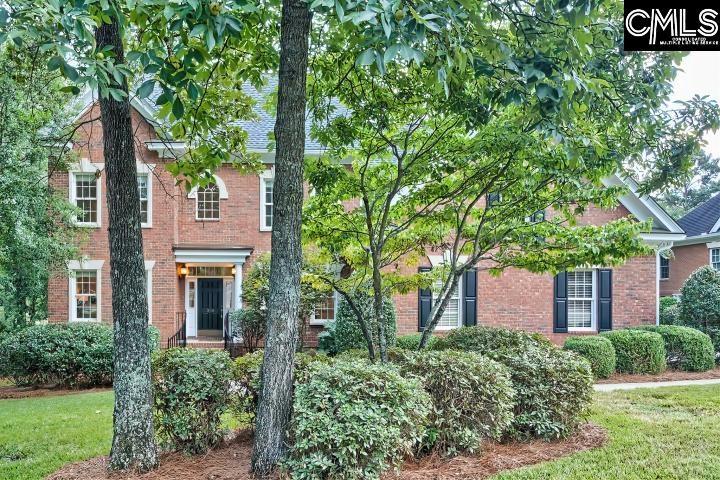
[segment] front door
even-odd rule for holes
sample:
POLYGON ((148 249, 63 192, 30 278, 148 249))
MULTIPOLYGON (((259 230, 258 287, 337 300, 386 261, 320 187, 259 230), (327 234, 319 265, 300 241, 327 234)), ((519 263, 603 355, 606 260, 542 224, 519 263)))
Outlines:
POLYGON ((223 279, 203 278, 198 279, 198 335, 216 334, 222 331, 223 293, 223 279))

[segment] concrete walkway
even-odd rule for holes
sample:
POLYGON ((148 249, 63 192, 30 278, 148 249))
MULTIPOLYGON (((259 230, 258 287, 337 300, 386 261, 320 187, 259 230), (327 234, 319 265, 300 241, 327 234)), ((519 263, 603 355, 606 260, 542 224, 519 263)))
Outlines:
POLYGON ((687 380, 671 381, 649 382, 628 383, 606 384, 595 384, 594 387, 595 391, 604 392, 619 390, 629 390, 641 388, 657 388, 662 387, 685 386, 720 384, 720 379, 702 379, 698 380, 687 380))

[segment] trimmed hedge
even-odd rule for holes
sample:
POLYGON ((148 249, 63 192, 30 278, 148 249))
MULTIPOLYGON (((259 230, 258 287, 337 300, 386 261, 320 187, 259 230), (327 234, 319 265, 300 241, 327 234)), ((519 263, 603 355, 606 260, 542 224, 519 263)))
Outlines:
POLYGON ((499 363, 473 352, 447 351, 425 351, 418 353, 408 353, 398 360, 402 375, 419 377, 425 390, 431 397, 434 405, 429 417, 429 425, 423 441, 422 449, 437 451, 447 455, 453 455, 463 451, 475 452, 479 449, 482 441, 489 438, 499 440, 511 424, 513 417, 514 393, 509 370, 499 363))
POLYGON ((442 343, 442 347, 478 352, 507 366, 510 370, 513 387, 516 391, 513 422, 506 436, 517 439, 523 439, 535 437, 550 439, 566 437, 574 430, 586 413, 592 399, 593 374, 589 362, 572 353, 561 350, 541 335, 516 330, 486 327, 464 327, 451 332, 442 343))
POLYGON ((607 338, 595 335, 590 336, 580 336, 568 337, 565 342, 563 349, 573 351, 589 361, 593 372, 596 378, 608 378, 611 374, 615 372, 616 364, 616 357, 614 348, 612 342, 607 338))
MULTIPOLYGON (((65 324, 48 323, 33 325, 13 333, 3 335, 0 341, 0 376, 10 377, 18 386, 56 384, 69 387, 82 387, 108 385, 112 384, 113 370, 113 329, 109 325, 97 323, 71 323, 65 324)), ((148 344, 151 352, 159 347, 159 332, 155 326, 148 326, 148 344)))
MULTIPOLYGON (((332 339, 323 339, 323 345, 331 344, 334 351, 328 353, 337 353, 354 348, 367 349, 367 343, 354 312, 344 297, 339 298, 334 326, 327 332, 333 335, 332 339)), ((383 304, 383 316, 386 332, 387 346, 395 346, 396 336, 396 316, 394 304, 389 297, 385 297, 383 304)), ((362 294, 354 295, 354 300, 365 319, 373 319, 373 297, 362 294)), ((369 325, 376 347, 376 352, 379 348, 377 334, 377 326, 374 320, 369 320, 369 325)))
POLYGON ((612 342, 616 355, 616 370, 621 373, 655 374, 660 373, 666 369, 666 359, 665 344, 662 336, 657 333, 634 329, 626 329, 607 332, 600 334, 612 342))
POLYGON ((682 324, 703 330, 709 327, 720 327, 720 273, 710 266, 705 266, 698 269, 690 275, 683 285, 681 291, 681 299, 679 308, 682 324))
POLYGON ((712 340, 708 335, 696 329, 688 327, 668 325, 632 327, 635 329, 653 332, 660 334, 665 344, 667 365, 673 368, 688 371, 695 371, 702 372, 712 369, 715 364, 715 353, 712 340))
MULTIPOLYGON (((416 333, 412 334, 408 334, 397 337, 396 342, 396 347, 401 349, 413 351, 417 351, 422 335, 421 333, 416 333)), ((437 349, 438 343, 443 341, 443 339, 435 335, 431 335, 425 348, 430 350, 437 349)))
POLYGON ((399 465, 402 460, 422 438, 432 403, 417 379, 403 378, 394 366, 374 364, 360 360, 350 361, 337 361, 330 365, 317 362, 308 367, 307 382, 296 384, 291 433, 291 448, 283 466, 294 479, 377 479, 384 470, 399 465))
POLYGON ((173 348, 158 353, 153 360, 153 385, 156 433, 168 448, 190 454, 203 453, 220 442, 224 433, 221 427, 221 416, 228 408, 230 398, 228 394, 231 378, 231 361, 227 352, 185 348, 173 348))

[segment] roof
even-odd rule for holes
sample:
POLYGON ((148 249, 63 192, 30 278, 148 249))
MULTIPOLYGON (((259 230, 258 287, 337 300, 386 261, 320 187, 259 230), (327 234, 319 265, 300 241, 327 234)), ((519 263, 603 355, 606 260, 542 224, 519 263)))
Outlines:
POLYGON ((706 235, 712 233, 717 232, 720 218, 720 194, 718 194, 696 207, 677 221, 685 231, 688 237, 702 235, 706 235))

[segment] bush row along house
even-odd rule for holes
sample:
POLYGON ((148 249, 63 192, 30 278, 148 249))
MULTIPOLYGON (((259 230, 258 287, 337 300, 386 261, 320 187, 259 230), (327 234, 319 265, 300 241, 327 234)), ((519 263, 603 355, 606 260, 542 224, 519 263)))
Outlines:
POLYGON ((720 271, 720 193, 702 203, 678 220, 678 224, 686 231, 686 238, 677 242, 672 250, 672 255, 661 258, 661 284, 660 292, 661 296, 667 296, 678 295, 686 279, 698 268, 709 265, 720 271))
MULTIPOLYGON (((132 99, 132 107, 141 209, 150 322, 160 330, 162 342, 181 331, 192 344, 214 346, 223 335, 225 314, 242 306, 244 276, 258 255, 269 251, 273 217, 273 153, 267 151, 268 134, 274 129, 274 117, 257 108, 257 120, 242 124, 249 136, 248 149, 260 154, 265 169, 259 174, 242 174, 228 164, 216 170, 213 184, 186 192, 164 167, 185 149, 182 142, 168 141, 159 135, 152 101, 132 99)), ((654 229, 642 236, 655 250, 656 254, 633 258, 620 267, 582 269, 553 276, 532 274, 524 270, 510 269, 497 278, 482 271, 465 274, 437 329, 447 330, 464 325, 502 326, 540 332, 559 343, 567 334, 590 333, 641 324, 654 324, 657 319, 662 250, 686 238, 682 228, 650 198, 637 194, 634 182, 614 177, 605 179, 608 186, 624 182, 631 188, 612 210, 589 209, 581 221, 596 224, 631 215, 641 221, 651 219, 654 229)), ((53 277, 49 282, 49 322, 112 322, 109 252, 107 230, 102 129, 98 119, 81 125, 73 145, 78 161, 65 172, 53 172, 50 183, 80 209, 77 222, 88 231, 88 238, 80 247, 81 257, 69 263, 69 275, 53 277)), ((420 330, 433 299, 429 289, 395 296, 398 335, 420 330)), ((317 308, 306 330, 306 345, 313 345, 324 324, 335 317, 336 300, 333 295, 317 308)), ((85 122, 99 116, 99 106, 88 93, 77 121, 85 122)), ((322 155, 323 146, 310 139, 308 128, 306 155, 322 155)), ((264 92, 247 90, 259 103, 274 86, 270 84, 264 92)), ((422 266, 430 269, 442 259, 429 254, 422 266)))

